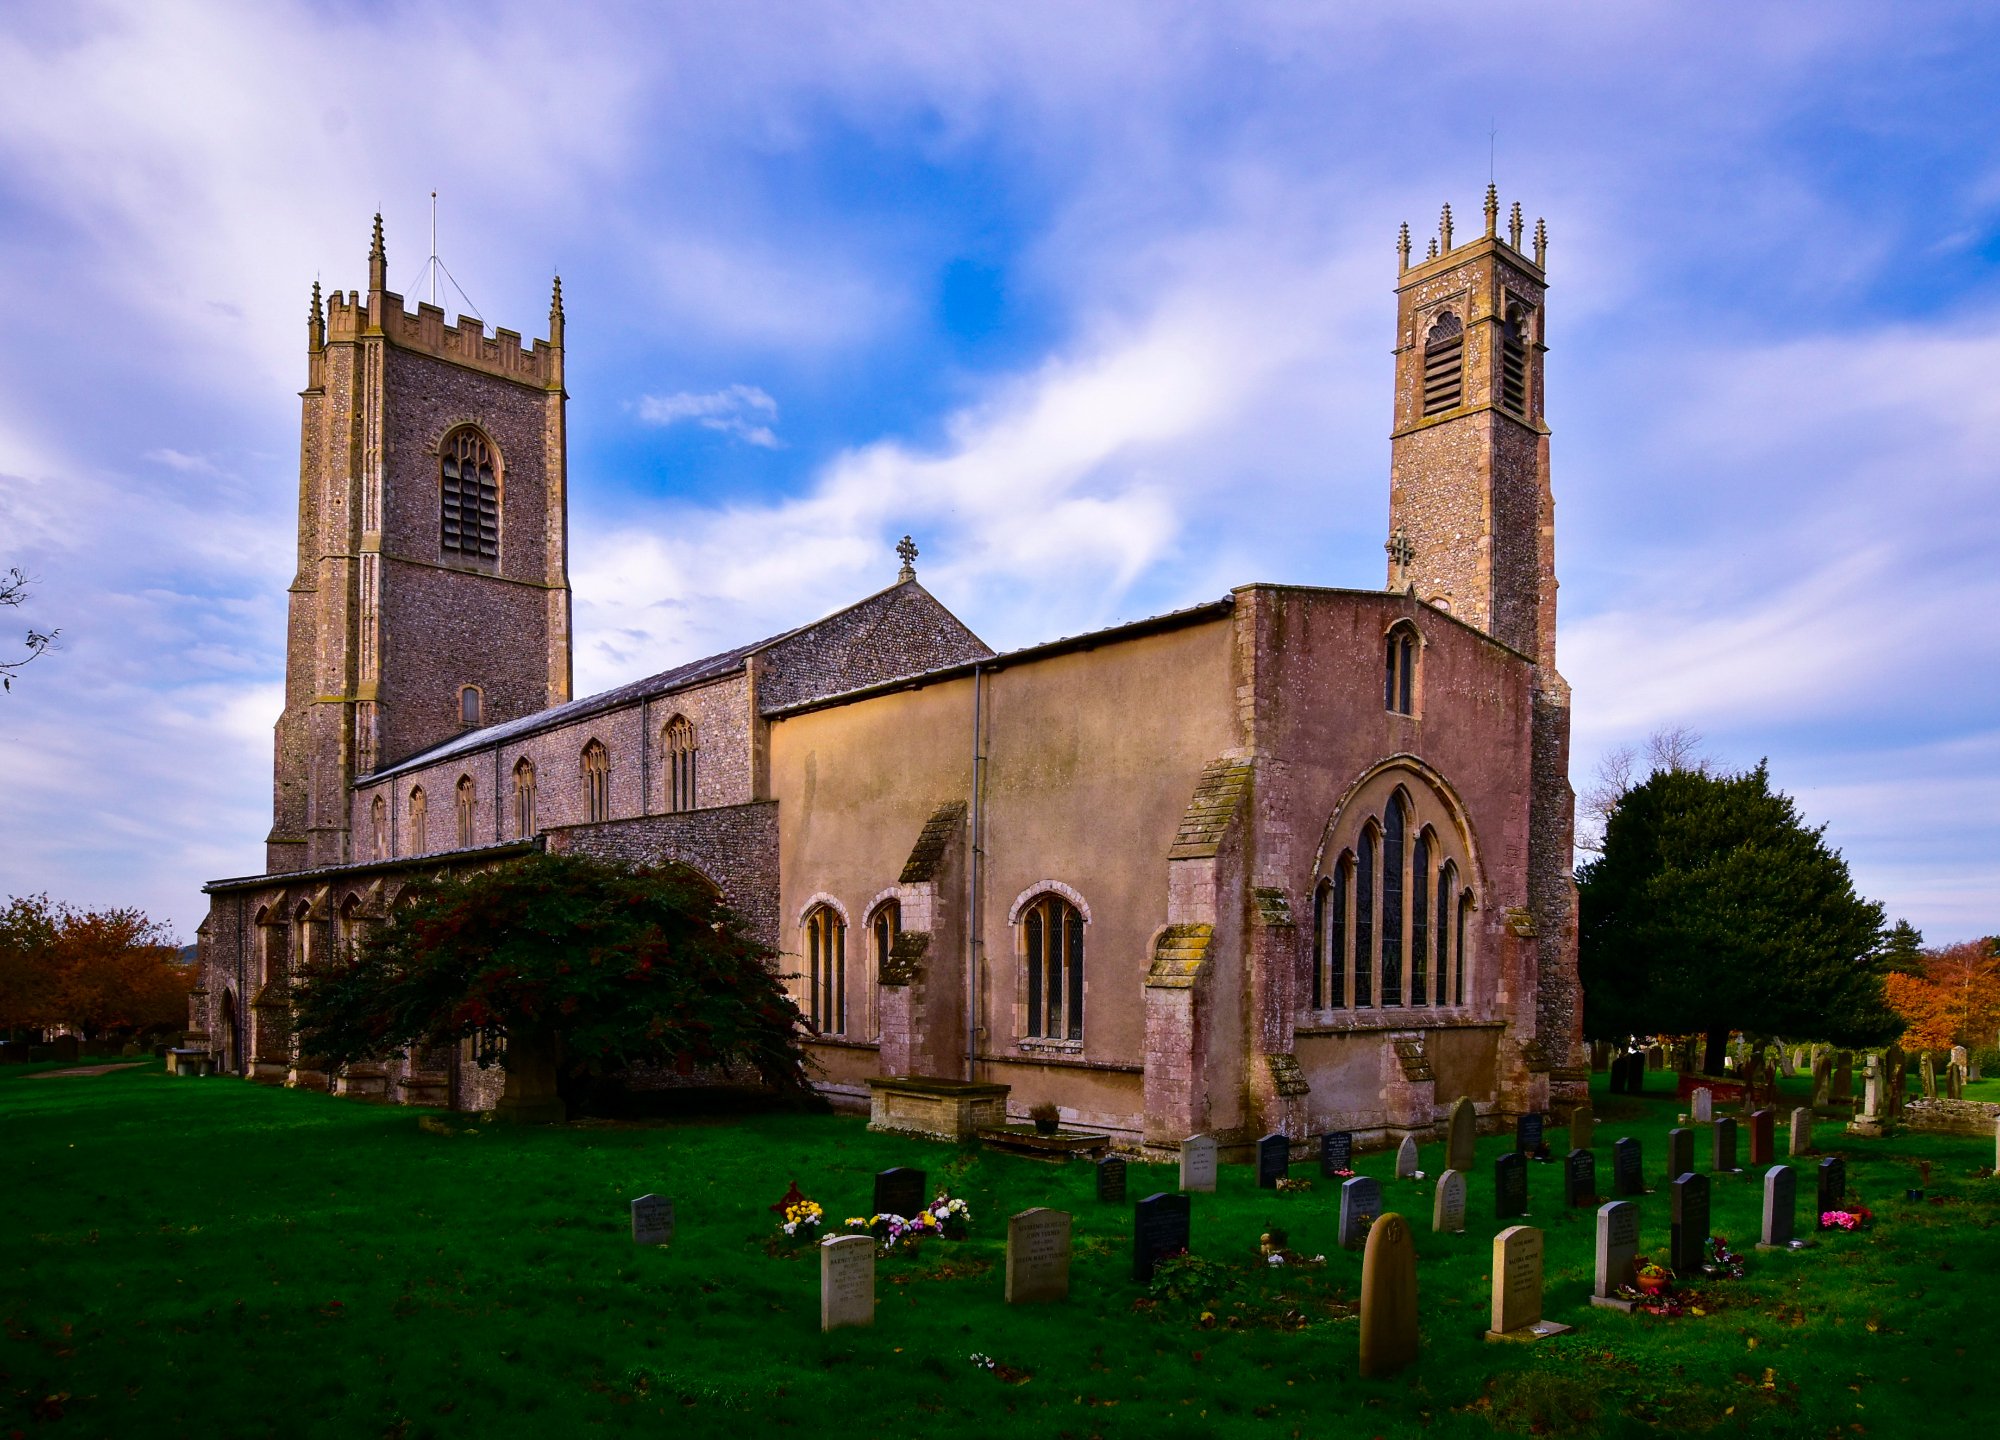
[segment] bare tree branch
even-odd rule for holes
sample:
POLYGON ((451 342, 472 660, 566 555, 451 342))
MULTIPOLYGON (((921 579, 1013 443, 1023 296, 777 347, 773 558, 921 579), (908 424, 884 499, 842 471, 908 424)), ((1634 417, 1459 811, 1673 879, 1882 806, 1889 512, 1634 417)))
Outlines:
MULTIPOLYGON (((31 628, 27 631, 25 643, 27 654, 19 659, 0 661, 0 691, 10 690, 14 674, 45 652, 56 647, 60 630, 42 632, 31 628)), ((19 607, 25 603, 29 595, 30 578, 16 566, 0 576, 0 607, 19 607)))
POLYGON ((1652 774, 1670 770, 1710 775, 1716 762, 1703 752, 1704 740, 1700 733, 1682 724, 1656 730, 1643 745, 1644 774, 1641 773, 1641 751, 1625 744, 1607 752, 1600 758, 1593 777, 1578 796, 1575 847, 1589 854, 1602 854, 1606 826, 1623 797, 1652 774))

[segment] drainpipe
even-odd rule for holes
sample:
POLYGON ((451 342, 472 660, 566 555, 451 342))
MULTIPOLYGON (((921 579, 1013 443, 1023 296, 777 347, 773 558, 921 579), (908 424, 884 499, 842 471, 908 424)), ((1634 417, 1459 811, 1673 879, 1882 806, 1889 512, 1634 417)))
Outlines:
POLYGON ((974 668, 971 791, 968 820, 969 857, 966 920, 968 934, 967 955, 965 1033, 967 1081, 976 1081, 980 917, 979 912, 983 775, 982 689, 983 673, 977 662, 974 668))

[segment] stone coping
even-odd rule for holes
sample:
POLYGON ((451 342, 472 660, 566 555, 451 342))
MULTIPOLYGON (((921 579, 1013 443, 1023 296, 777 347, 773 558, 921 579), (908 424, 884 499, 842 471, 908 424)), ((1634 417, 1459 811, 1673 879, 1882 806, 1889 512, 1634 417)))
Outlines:
POLYGON ((1003 1097, 1012 1089, 1009 1085, 997 1082, 979 1082, 922 1077, 868 1077, 866 1081, 871 1090, 888 1090, 940 1098, 971 1099, 1003 1097))

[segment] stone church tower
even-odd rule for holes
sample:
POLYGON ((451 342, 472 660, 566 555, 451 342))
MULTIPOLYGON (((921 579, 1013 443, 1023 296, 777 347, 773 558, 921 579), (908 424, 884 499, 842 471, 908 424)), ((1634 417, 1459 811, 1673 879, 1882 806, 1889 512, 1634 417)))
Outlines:
POLYGON ((548 336, 524 350, 518 333, 464 318, 448 326, 441 308, 421 303, 412 315, 388 288, 381 216, 375 217, 367 294, 333 292, 323 307, 316 283, 308 323, 308 379, 303 393, 297 572, 290 588, 285 708, 275 730, 274 826, 267 840, 267 868, 280 874, 358 859, 349 831, 351 782, 464 731, 543 710, 571 696, 570 594, 566 566, 566 431, 560 282, 552 295, 548 336))
POLYGON ((1407 225, 1400 234, 1388 587, 1440 606, 1534 662, 1533 754, 1528 857, 1529 913, 1509 916, 1510 930, 1541 959, 1528 1032, 1540 1037, 1527 1058, 1531 1069, 1550 1069, 1555 1094, 1574 1084, 1581 1057, 1581 1008, 1574 967, 1573 797, 1568 780, 1570 693, 1555 664, 1556 592, 1549 430, 1543 413, 1547 234, 1537 220, 1530 254, 1524 249, 1521 205, 1513 204, 1503 240, 1496 187, 1488 185, 1482 235, 1456 245, 1449 205, 1425 257, 1413 264, 1407 225))

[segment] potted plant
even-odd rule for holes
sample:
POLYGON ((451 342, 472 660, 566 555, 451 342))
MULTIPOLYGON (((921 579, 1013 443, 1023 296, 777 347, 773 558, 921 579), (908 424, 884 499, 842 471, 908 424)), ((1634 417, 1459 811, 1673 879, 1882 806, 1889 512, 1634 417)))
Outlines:
POLYGON ((1657 1295, 1666 1291, 1671 1279, 1671 1273, 1666 1267, 1654 1262, 1640 1262, 1636 1268, 1634 1285, 1642 1294, 1657 1295))
POLYGON ((1054 1136, 1060 1127, 1061 1119, 1059 1107, 1053 1101, 1046 1101, 1033 1106, 1028 1113, 1037 1133, 1043 1136, 1054 1136))

